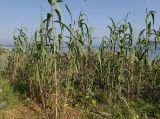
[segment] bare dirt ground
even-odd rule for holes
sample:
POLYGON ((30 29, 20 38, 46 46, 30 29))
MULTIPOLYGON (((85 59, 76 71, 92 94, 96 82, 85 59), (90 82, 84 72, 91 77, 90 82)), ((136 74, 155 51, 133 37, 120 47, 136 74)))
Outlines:
MULTIPOLYGON (((49 119, 51 118, 47 118, 46 114, 38 107, 36 106, 33 108, 27 107, 29 106, 21 105, 16 105, 11 108, 6 110, 5 110, 0 113, 0 119, 49 119)), ((61 119, 74 119, 78 118, 79 119, 78 117, 80 117, 80 113, 81 115, 80 111, 74 109, 70 107, 66 107, 63 111, 62 113, 61 111, 61 119)))
POLYGON ((11 108, 4 110, 0 113, 0 119, 42 119, 40 118, 44 116, 41 116, 41 110, 40 112, 39 108, 35 109, 32 109, 26 106, 21 104, 22 105, 16 105, 11 108))

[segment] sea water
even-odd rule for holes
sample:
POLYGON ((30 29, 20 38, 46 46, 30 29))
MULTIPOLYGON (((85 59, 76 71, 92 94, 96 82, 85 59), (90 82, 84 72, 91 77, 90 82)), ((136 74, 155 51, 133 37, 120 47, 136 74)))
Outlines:
MULTIPOLYGON (((148 57, 149 59, 160 58, 160 44, 158 45, 157 46, 155 50, 155 45, 150 45, 150 49, 148 55, 148 57)), ((9 49, 10 49, 10 50, 14 48, 14 45, 6 45, 2 47, 9 49)), ((68 50, 68 48, 67 47, 63 47, 64 52, 67 52, 68 50)), ((93 49, 97 49, 98 51, 99 47, 100 46, 95 46, 97 45, 93 46, 93 49)))

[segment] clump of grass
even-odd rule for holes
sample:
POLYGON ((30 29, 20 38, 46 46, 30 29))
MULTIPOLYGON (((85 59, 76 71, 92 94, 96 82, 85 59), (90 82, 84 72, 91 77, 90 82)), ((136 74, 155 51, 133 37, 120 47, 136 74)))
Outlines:
POLYGON ((8 107, 8 108, 16 104, 17 103, 18 103, 19 98, 19 94, 17 93, 15 93, 13 85, 12 87, 9 81, 4 79, 1 77, 0 78, 0 105, 1 109, 4 108, 8 107))

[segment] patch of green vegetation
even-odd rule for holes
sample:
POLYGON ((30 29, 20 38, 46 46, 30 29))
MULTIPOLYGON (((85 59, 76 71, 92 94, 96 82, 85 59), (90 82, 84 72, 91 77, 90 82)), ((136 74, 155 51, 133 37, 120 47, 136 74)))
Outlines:
POLYGON ((0 43, 0 55, 2 55, 3 51, 2 45, 0 43))
POLYGON ((158 102, 150 101, 139 100, 130 102, 130 106, 140 115, 142 116, 140 117, 151 117, 159 119, 160 117, 160 102, 156 101, 158 102))
POLYGON ((15 92, 13 86, 11 86, 10 82, 8 80, 2 79, 0 76, 0 111, 2 107, 3 108, 4 108, 12 106, 16 104, 17 103, 18 103, 19 98, 17 97, 19 97, 18 93, 15 92))
POLYGON ((3 51, 1 47, 0 50, 0 55, 2 55, 3 51))
MULTIPOLYGON (((111 114, 111 116, 108 116, 108 119, 150 119, 148 118, 159 119, 160 117, 160 103, 156 102, 151 102, 142 100, 138 100, 132 101, 131 100, 127 102, 127 106, 124 102, 120 101, 117 101, 111 105, 105 104, 107 105, 98 105, 97 108, 99 111, 100 112, 105 112, 111 114)), ((86 111, 82 117, 86 119, 103 119, 103 116, 99 115, 100 114, 93 113, 89 111, 86 111)))

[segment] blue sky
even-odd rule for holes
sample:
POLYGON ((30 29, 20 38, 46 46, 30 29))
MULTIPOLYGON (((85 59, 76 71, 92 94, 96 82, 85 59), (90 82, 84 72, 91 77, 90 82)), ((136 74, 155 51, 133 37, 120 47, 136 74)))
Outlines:
MULTIPOLYGON (((93 27, 96 28, 95 31, 94 35, 98 37, 98 38, 102 37, 107 34, 107 30, 106 26, 111 24, 109 19, 108 18, 108 17, 112 17, 113 19, 118 20, 125 17, 128 11, 129 13, 130 11, 129 19, 132 23, 133 24, 135 29, 135 33, 139 33, 137 32, 144 27, 145 11, 145 9, 147 5, 147 0, 88 0, 85 2, 82 0, 65 0, 65 2, 69 7, 72 13, 75 20, 77 19, 80 12, 81 11, 85 12, 87 14, 88 18, 88 24, 93 27)), ((1 0, 0 3, 0 43, 7 44, 12 42, 12 40, 13 30, 17 27, 25 26, 28 30, 28 35, 31 36, 34 32, 35 30, 39 28, 40 19, 41 13, 41 7, 43 8, 42 15, 43 13, 43 18, 45 18, 47 13, 50 9, 50 7, 47 1, 48 0, 1 0)), ((159 25, 160 21, 160 0, 150 0, 149 9, 157 11, 156 18, 156 25, 159 25)), ((62 4, 63 18, 66 23, 70 22, 69 21, 69 17, 67 13, 66 13, 63 5, 62 4)))

